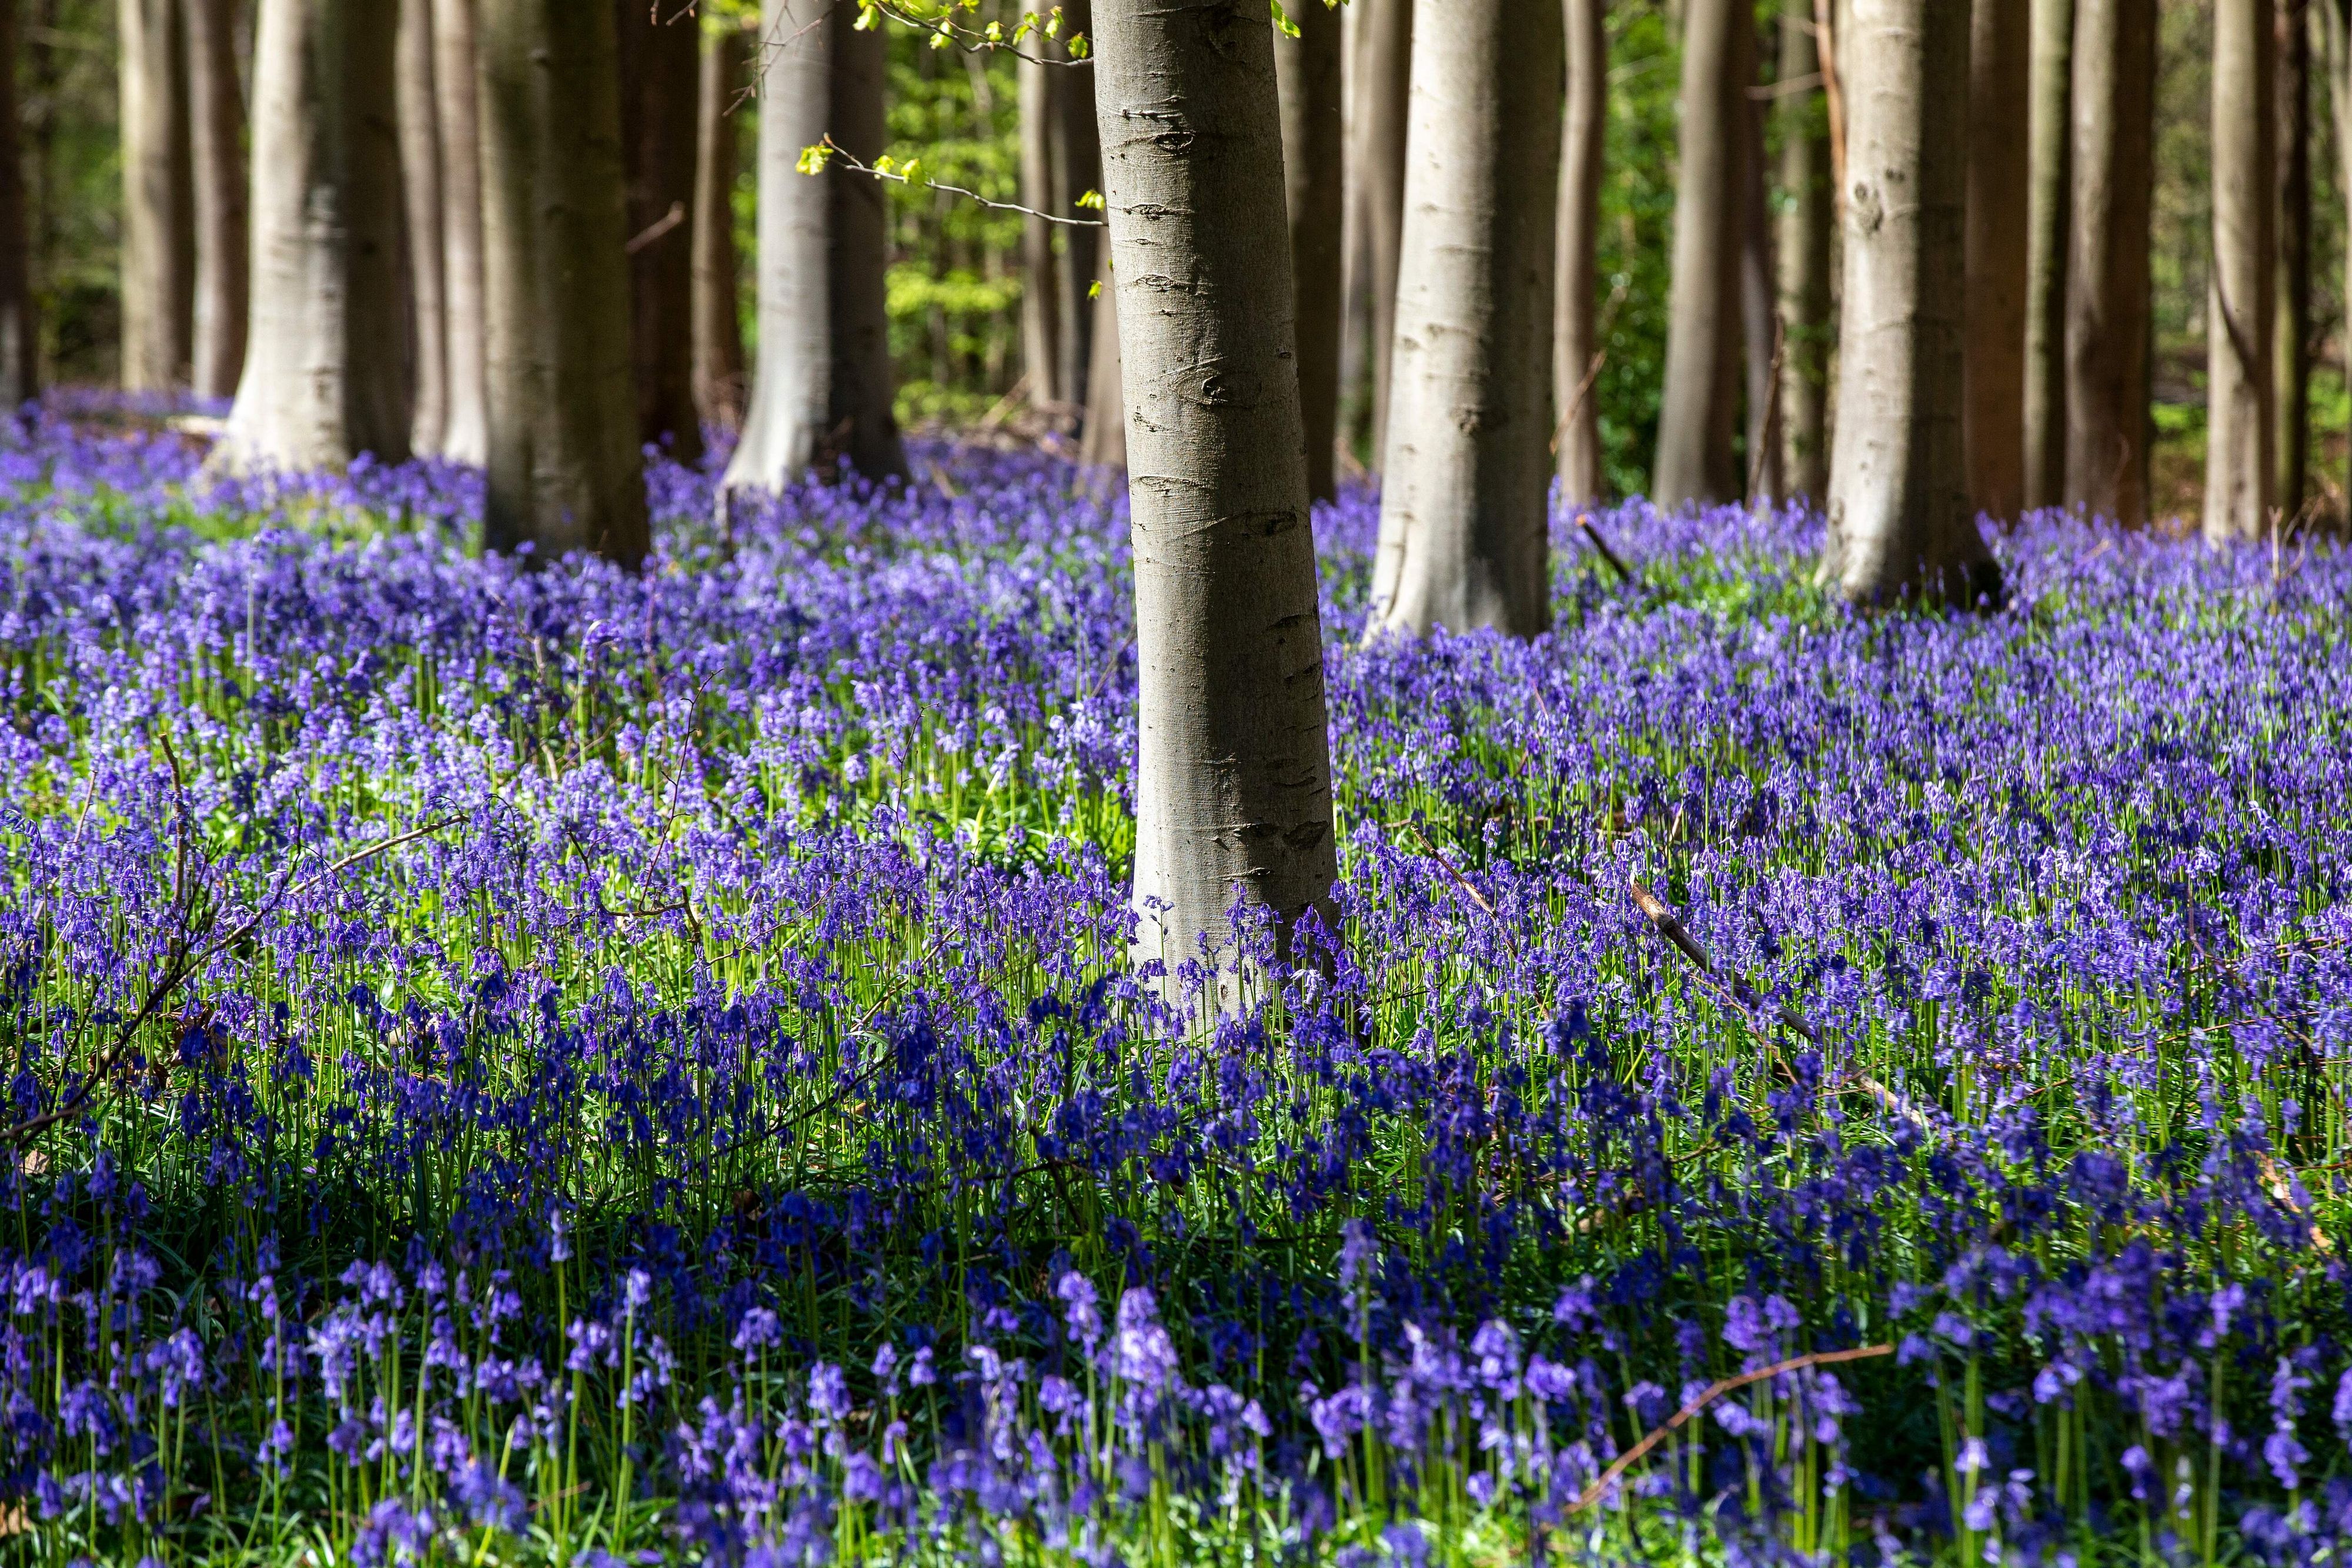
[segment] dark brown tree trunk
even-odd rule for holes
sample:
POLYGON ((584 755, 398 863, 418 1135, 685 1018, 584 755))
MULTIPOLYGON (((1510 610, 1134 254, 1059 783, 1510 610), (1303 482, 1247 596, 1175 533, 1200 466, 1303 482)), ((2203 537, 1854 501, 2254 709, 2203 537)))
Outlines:
MULTIPOLYGON (((1087 402, 1095 308, 1092 287, 1102 268, 1102 230, 1065 227, 1059 236, 1056 344, 1060 361, 1058 377, 1066 402, 1084 407, 1087 402)), ((1057 210, 1066 214, 1082 215, 1076 203, 1089 192, 1100 193, 1103 175, 1097 126, 1093 68, 1063 68, 1063 78, 1054 98, 1055 132, 1053 150, 1057 210)), ((1091 39, 1091 11, 1087 0, 1070 0, 1063 5, 1062 44, 1076 36, 1091 39)))
POLYGON ((702 41, 698 106, 697 169, 692 220, 693 319, 693 368, 697 410, 703 422, 729 430, 740 426, 747 392, 746 361, 740 316, 740 264, 735 242, 732 198, 739 160, 736 110, 743 87, 747 35, 739 27, 707 29, 702 41))
POLYGON ((1359 138, 1349 178, 1360 183, 1368 264, 1366 289, 1370 324, 1370 417, 1367 434, 1371 464, 1377 469, 1384 457, 1395 326, 1395 304, 1402 241, 1412 39, 1415 0, 1368 0, 1360 24, 1362 72, 1357 89, 1359 138))
MULTIPOLYGON (((1816 89, 1785 95, 1779 100, 1783 118, 1780 180, 1784 196, 1778 246, 1783 353, 1780 395, 1784 437, 1784 479, 1790 493, 1808 497, 1816 507, 1825 503, 1828 485, 1828 361, 1832 336, 1832 179, 1822 94, 1816 89)), ((1820 62, 1810 0, 1786 0, 1779 26, 1779 78, 1785 84, 1819 74, 1820 62)))
POLYGON ((1749 89, 1755 78, 1752 15, 1745 0, 1691 0, 1685 14, 1680 129, 1668 333, 1653 499, 1662 507, 1732 499, 1743 491, 1734 447, 1741 386, 1742 268, 1749 89))
POLYGON ((1966 295, 1964 446, 1969 503, 1977 511, 2000 520, 2015 518, 2024 504, 2024 361, 2028 253, 2029 140, 2018 132, 2029 119, 2030 0, 1975 0, 1969 64, 1965 262, 1966 295))
POLYGON ((1328 501, 1336 494, 1335 479, 1344 193, 1341 103, 1341 19, 1339 11, 1316 0, 1303 0, 1290 15, 1299 36, 1276 38, 1288 221, 1293 268, 1298 379, 1310 498, 1328 501))
POLYGON ((2212 259, 2208 289, 2207 464, 2203 533, 2210 541, 2260 538, 2269 527, 2275 451, 2272 398, 2273 296, 2278 258, 2272 219, 2277 194, 2272 144, 2276 112, 2273 72, 2277 45, 2272 0, 2215 0, 2211 75, 2212 259))
POLYGON ((1060 213, 1058 183, 1054 157, 1059 90, 1069 68, 1052 63, 1057 55, 1050 41, 1033 35, 1024 57, 1015 63, 1019 91, 1019 186, 1021 202, 1033 210, 1024 218, 1021 246, 1023 285, 1020 324, 1023 362, 1030 404, 1051 418, 1059 420, 1070 395, 1063 378, 1059 338, 1061 298, 1054 223, 1045 214, 1060 213))
POLYGON ((0 0, 0 418, 8 416, 37 393, 37 325, 29 289, 29 234, 20 149, 16 87, 19 37, 17 0, 0 0))
POLYGON ((2291 515, 2300 513, 2305 500, 2309 444, 2308 337, 2310 331, 2312 200, 2310 158, 2308 0, 2277 0, 2277 116, 2274 146, 2277 172, 2277 266, 2273 365, 2276 441, 2274 502, 2291 515))
POLYGON ((529 542, 543 560, 584 549, 635 568, 648 553, 649 531, 632 378, 625 192, 613 12, 602 3, 582 6, 573 0, 497 0, 478 12, 488 364, 488 453, 485 539, 490 549, 511 551, 529 542))
POLYGON ((626 167, 633 350, 638 432, 646 443, 666 445, 677 462, 698 462, 703 445, 693 392, 692 232, 687 222, 695 191, 700 23, 694 12, 643 0, 613 0, 619 42, 622 147, 626 167))
POLYGON ((120 145, 123 186, 121 244, 121 384, 135 392, 166 391, 188 385, 193 361, 194 243, 193 157, 190 137, 184 24, 178 0, 119 0, 120 145))
POLYGON ((193 391, 202 398, 233 397, 242 371, 249 317, 248 183, 244 147, 245 116, 235 39, 236 0, 186 0, 195 261, 193 309, 193 391))
MULTIPOLYGON (((895 386, 889 348, 885 284, 887 260, 887 204, 882 183, 843 168, 828 172, 831 228, 829 304, 833 362, 832 411, 835 429, 846 429, 840 453, 858 474, 874 480, 904 476, 908 470, 894 408, 895 386)), ((878 28, 860 32, 844 24, 837 31, 830 59, 834 139, 852 155, 869 164, 882 155, 887 142, 885 103, 887 40, 878 28)))
POLYGON ((418 455, 438 454, 446 431, 448 397, 446 257, 442 224, 446 204, 441 186, 444 160, 440 145, 436 74, 436 61, 430 0, 400 0, 396 71, 413 372, 411 446, 418 455))
MULTIPOLYGON (((2352 0, 2318 0, 2337 160, 2338 221, 2352 234, 2352 0)), ((2352 243, 2344 246, 2343 272, 2339 281, 2347 305, 2347 318, 2352 318, 2352 243)), ((2348 319, 2338 336, 2345 356, 2341 370, 2347 385, 2352 385, 2352 319, 2348 319)))
POLYGON ((2072 60, 2074 0, 2032 0, 2028 120, 2027 257, 2021 416, 2023 505, 2031 509, 2061 506, 2065 495, 2067 280, 2070 251, 2072 60))
POLYGON ((1558 472, 1563 499, 1573 506, 1600 499, 1604 488, 1594 382, 1599 370, 1597 246, 1600 193, 1603 177, 1607 104, 1607 39, 1603 0, 1563 0, 1568 68, 1557 211, 1558 252, 1554 316, 1553 397, 1558 472))
POLYGON ((2066 504, 2133 528, 2147 522, 2148 507, 2148 430, 2153 109, 2157 35, 2155 7, 2146 0, 2077 0, 2073 54, 2070 256, 2068 265, 2066 504))

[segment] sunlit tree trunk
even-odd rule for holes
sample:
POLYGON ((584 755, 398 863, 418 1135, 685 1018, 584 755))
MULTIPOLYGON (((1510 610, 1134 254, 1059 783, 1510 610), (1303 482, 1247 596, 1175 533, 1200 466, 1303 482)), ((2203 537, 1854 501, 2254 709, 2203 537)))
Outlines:
POLYGON ((1321 639, 1290 317, 1293 307, 1272 39, 1264 5, 1252 0, 1098 0, 1097 103, 1119 330, 1135 373, 1128 385, 1139 691, 1135 954, 1175 965, 1223 940, 1235 895, 1286 925, 1312 908, 1329 919, 1336 869, 1321 639))
POLYGON ((1339 372, 1344 185, 1341 106, 1341 23, 1339 10, 1318 0, 1301 0, 1288 13, 1299 37, 1277 37, 1275 47, 1280 95, 1287 214, 1293 267, 1297 364, 1310 497, 1328 500, 1334 494, 1339 372))
POLYGON ((1604 492, 1595 382, 1601 347, 1597 328, 1597 237, 1607 115, 1607 47, 1604 0, 1563 0, 1568 94, 1562 118, 1558 204, 1554 319, 1553 402, 1561 498, 1572 505, 1598 499, 1604 492))
POLYGON ((443 271, 446 400, 441 454, 453 460, 477 465, 486 463, 488 450, 487 360, 488 347, 478 60, 473 0, 431 0, 434 17, 437 135, 441 152, 443 271))
POLYGON ((666 444, 677 462, 698 463, 704 448, 693 394, 692 232, 687 222, 695 190, 697 112, 700 49, 698 16, 672 4, 649 5, 647 0, 612 0, 619 42, 622 145, 627 185, 632 351, 639 435, 647 444, 666 444))
POLYGON ((1365 234, 1367 312, 1369 316, 1370 393, 1367 448, 1376 470, 1384 459, 1395 336, 1395 311, 1404 214, 1410 79, 1415 0, 1366 0, 1360 28, 1357 137, 1348 178, 1360 185, 1360 214, 1365 234))
POLYGON ((1559 0, 1464 0, 1444 13, 1427 10, 1414 40, 1403 258, 1399 277, 1391 421, 1372 587, 1371 632, 1495 628, 1530 637, 1549 625, 1549 412, 1563 17, 1559 0))
POLYGON ((2012 519, 2022 510, 2024 487, 2023 394, 2028 247, 2029 141, 2019 131, 2029 120, 2030 0, 1975 0, 1969 73, 1965 267, 1966 313, 1963 436, 1968 489, 1971 507, 1998 519, 2012 519))
POLYGON ((2147 498, 2153 100, 2156 68, 2156 13, 2147 0, 2077 0, 2073 55, 2070 253, 2068 267, 2065 503, 2133 528, 2147 520, 2147 498))
POLYGON ((2210 541, 2260 538, 2268 527, 2274 455, 2270 361, 2276 257, 2273 220, 2276 191, 2273 166, 2274 30, 2272 0, 2215 0, 2211 75, 2212 257, 2208 291, 2208 435, 2203 533, 2210 541))
POLYGON ((439 452, 447 424, 447 328, 444 283, 446 261, 442 223, 445 204, 441 185, 443 162, 438 130, 436 57, 430 0, 399 0, 396 80, 413 356, 412 448, 421 455, 439 452))
POLYGON ((2307 338, 2310 330, 2312 201, 2309 149, 2309 86, 2310 60, 2308 0, 2277 0, 2276 115, 2273 149, 2277 172, 2277 254, 2273 364, 2275 436, 2274 502, 2291 515, 2304 507, 2307 483, 2309 423, 2307 338))
POLYGON ((2026 272, 2021 406, 2023 507, 2036 508, 2062 506, 2065 496, 2066 388, 2065 352, 2071 207, 2071 121, 2074 0, 2030 0, 2026 272))
POLYGON ((178 0, 118 0, 120 154, 123 192, 121 247, 121 384, 130 391, 163 391, 188 385, 192 367, 194 262, 193 169, 183 19, 178 0))
POLYGON ((1661 507, 1732 499, 1742 492, 1734 447, 1741 386, 1741 276, 1748 89, 1755 78, 1751 13, 1745 0, 1689 0, 1684 21, 1680 132, 1667 340, 1653 498, 1661 507))
POLYGON ((743 414, 746 362, 740 316, 740 266, 734 234, 733 192, 738 163, 737 108, 743 87, 744 32, 734 26, 705 28, 701 45, 698 101, 697 167, 692 213, 693 370, 696 406, 702 421, 730 430, 740 425, 743 414))
POLYGON ((1943 0, 1853 0, 1842 39, 1848 137, 1839 381, 1829 503, 1830 567, 1848 600, 1867 604, 1914 597, 1965 603, 1999 593, 1999 577, 1969 506, 1961 452, 1963 259, 1969 15, 1943 0))
MULTIPOLYGON (((1817 507, 1827 498, 1828 350, 1832 333, 1832 180, 1824 108, 1817 89, 1781 97, 1781 206, 1777 247, 1784 353, 1780 384, 1785 483, 1790 493, 1808 497, 1817 507)), ((1779 78, 1785 84, 1818 75, 1820 67, 1811 0, 1785 0, 1778 28, 1779 78)))
POLYGON ((196 395, 212 399, 234 396, 241 372, 248 328, 249 248, 248 183, 244 145, 245 114, 234 39, 235 0, 186 0, 193 211, 195 236, 193 311, 192 383, 196 395))
POLYGON ((496 0, 478 12, 486 293, 488 451, 485 539, 491 549, 510 550, 530 543, 541 560, 584 549, 635 568, 650 548, 632 378, 629 287, 614 20, 609 5, 565 0, 496 0))

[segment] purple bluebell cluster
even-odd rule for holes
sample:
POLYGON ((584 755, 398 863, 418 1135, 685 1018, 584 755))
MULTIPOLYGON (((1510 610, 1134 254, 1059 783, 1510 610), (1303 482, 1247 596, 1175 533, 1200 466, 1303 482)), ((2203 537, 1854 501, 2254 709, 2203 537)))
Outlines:
POLYGON ((1600 513, 1630 584, 1558 528, 1552 633, 1359 645, 1375 504, 1358 492, 1317 517, 1344 854, 1338 930, 1308 932, 1247 1014, 1214 1019, 1137 981, 1126 964, 1135 673, 1123 497, 1100 478, 1034 456, 927 448, 909 487, 809 486, 712 522, 710 470, 652 469, 658 548, 645 572, 481 557, 478 476, 425 465, 225 484, 202 475, 200 444, 57 406, 0 454, 0 1028, 10 1156, 0 1176, 0 1541, 40 1562, 509 1563, 1708 1561, 1842 1563, 2340 1562, 2352 1541, 2352 554, 2321 540, 2233 553, 2044 516, 1997 541, 2013 601, 1986 616, 1852 615, 1816 580, 1821 526, 1802 512, 1600 513))

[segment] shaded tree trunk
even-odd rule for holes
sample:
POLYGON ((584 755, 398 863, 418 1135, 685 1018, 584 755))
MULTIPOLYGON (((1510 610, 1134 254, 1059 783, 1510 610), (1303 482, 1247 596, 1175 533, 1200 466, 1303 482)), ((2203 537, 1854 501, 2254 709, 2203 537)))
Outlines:
POLYGON ((1553 397, 1558 472, 1563 500, 1573 505, 1599 500, 1604 489, 1594 382, 1599 369, 1597 245, 1600 193, 1603 176, 1607 105, 1607 39, 1603 0, 1564 0, 1563 12, 1567 61, 1567 96, 1562 120, 1558 204, 1554 316, 1553 397))
POLYGON ((701 42, 698 106, 697 166, 692 214, 692 316, 694 396, 700 420, 729 430, 741 423, 746 392, 746 361, 740 316, 740 264, 735 242, 732 198, 738 163, 736 105, 743 88, 746 35, 739 27, 707 28, 701 42))
MULTIPOLYGON (((908 470, 894 409, 894 375, 889 350, 886 289, 887 219, 885 188, 872 178, 836 168, 826 174, 831 225, 828 298, 833 361, 831 417, 834 429, 845 432, 840 454, 857 474, 871 479, 903 476, 908 470)), ((869 163, 882 155, 887 142, 885 106, 888 41, 879 28, 857 32, 838 9, 829 16, 843 18, 831 57, 834 137, 851 154, 869 163)))
POLYGON ((447 328, 444 283, 446 257, 442 222, 445 202, 441 187, 443 162, 438 128, 435 41, 429 0, 399 0, 396 80, 413 361, 412 449, 425 455, 439 452, 447 424, 447 328))
POLYGON ((252 323, 239 391, 211 462, 227 471, 339 468, 363 452, 394 462, 408 456, 409 422, 400 226, 401 177, 394 101, 394 11, 366 0, 261 0, 255 40, 252 323))
POLYGON ((1057 81, 1069 68, 1049 63, 1049 41, 1033 35, 1028 52, 1040 57, 1017 60, 1019 141, 1019 200, 1034 211, 1022 221, 1023 291, 1020 327, 1024 365, 1031 404, 1050 417, 1058 417, 1070 394, 1064 382, 1059 339, 1061 294, 1053 223, 1036 214, 1059 213, 1053 145, 1055 140, 1057 81))
POLYGON ((20 36, 17 0, 0 0, 0 417, 11 414, 37 392, 37 322, 31 298, 29 265, 30 235, 19 141, 16 77, 20 36))
MULTIPOLYGON (((1060 357, 1059 378, 1066 402, 1083 406, 1087 404, 1095 308, 1092 286, 1101 271, 1103 230, 1065 227, 1059 235, 1056 347, 1060 357)), ((1093 68, 1066 68, 1054 98, 1055 121, 1054 162, 1057 211, 1076 214, 1078 199, 1089 191, 1100 192, 1102 167, 1097 126, 1093 68)), ((1062 6, 1064 24, 1057 47, 1066 48, 1068 39, 1084 35, 1091 45, 1092 15, 1087 0, 1070 0, 1062 6)))
POLYGON ((1553 302, 1563 13, 1558 0, 1464 0, 1414 36, 1403 257, 1397 292, 1396 352, 1370 632, 1495 629, 1530 637, 1549 624, 1548 508, 1553 302))
POLYGON ((441 455, 454 461, 478 465, 488 462, 488 342, 479 95, 480 72, 473 0, 433 0, 437 135, 441 152, 442 236, 446 400, 441 455))
POLYGON ((1847 600, 1868 604, 1916 597, 1967 604, 1999 593, 1999 576, 1969 506, 1961 446, 1964 204, 1966 193, 1969 14, 1943 0, 1853 0, 1843 36, 1848 141, 1839 385, 1829 507, 1831 569, 1847 600))
MULTIPOLYGON (((2337 199, 2344 206, 2338 216, 2347 234, 2352 234, 2352 0, 2316 0, 2320 13, 2337 157, 2337 199)), ((2344 247, 2344 270, 2340 283, 2348 315, 2352 317, 2352 243, 2344 247)), ((2352 320, 2338 333, 2346 361, 2341 368, 2347 385, 2352 385, 2352 320)), ((2347 505, 2352 505, 2352 482, 2347 482, 2347 505)))
POLYGON ((626 168, 632 340, 638 434, 646 444, 665 444, 678 462, 698 462, 704 447, 693 393, 692 233, 686 223, 695 191, 700 23, 693 13, 641 0, 612 0, 619 42, 622 148, 626 168))
POLYGON ((1341 21, 1339 10, 1318 0, 1302 0, 1290 14, 1299 37, 1276 36, 1275 48, 1279 89, 1287 215, 1293 272, 1298 381, 1310 498, 1324 501, 1334 497, 1339 376, 1344 184, 1341 105, 1341 21))
POLYGON ((1747 144, 1743 152, 1740 277, 1741 317, 1745 388, 1745 492, 1753 505, 1775 503, 1786 494, 1781 465, 1780 408, 1776 382, 1780 359, 1773 221, 1765 175, 1765 140, 1762 105, 1751 99, 1743 106, 1747 144))
POLYGON ((2064 502, 2066 476, 2066 331, 2071 205, 2071 125, 2074 0, 2030 0, 2026 275, 2021 405, 2022 505, 2029 508, 2056 507, 2064 502))
POLYGON ((1732 499, 1741 492, 1733 444, 1740 394, 1743 246, 1748 92, 1755 75, 1751 14, 1744 0, 1691 0, 1685 17, 1676 198, 1667 341, 1653 499, 1662 507, 1732 499))
POLYGON ((1093 304, 1087 406, 1080 461, 1089 466, 1125 468, 1127 462, 1127 436, 1117 309, 1113 277, 1107 272, 1101 277, 1102 292, 1093 304))
POLYGON ((1097 8, 1097 104, 1119 332, 1144 373, 1131 382, 1130 512, 1134 540, 1139 747, 1136 789, 1136 958, 1176 964, 1223 942, 1235 894, 1286 931, 1310 909, 1330 921, 1336 867, 1321 639, 1290 317, 1293 307, 1272 37, 1264 7, 1251 0, 1102 0, 1097 8))
POLYGON ((234 0, 186 0, 193 211, 195 236, 192 317, 192 390, 202 398, 226 398, 236 392, 244 360, 249 312, 248 182, 244 148, 245 113, 236 57, 234 0))
POLYGON ((1349 178, 1360 183, 1368 268, 1365 280, 1370 331, 1370 416, 1365 444, 1376 471, 1384 459, 1395 336, 1396 303, 1404 213, 1410 78, 1415 0, 1369 0, 1360 23, 1361 74, 1358 88, 1358 138, 1349 178))
POLYGON ((193 169, 184 25, 178 0, 118 0, 119 41, 120 141, 123 190, 121 236, 121 382, 131 392, 165 391, 188 385, 192 368, 194 257, 193 169))
MULTIPOLYGON (((1039 213, 1078 216, 1077 199, 1101 183, 1094 120, 1091 68, 1051 64, 1070 58, 1069 44, 1091 25, 1086 5, 1081 3, 1062 7, 1062 25, 1054 39, 1034 34, 1017 68, 1020 89, 1020 180, 1023 203, 1039 213)), ((1023 350, 1032 403, 1057 422, 1075 424, 1083 409, 1090 327, 1088 290, 1098 261, 1098 230, 1054 224, 1040 215, 1024 219, 1022 251, 1024 277, 1021 323, 1023 350)))
POLYGON ((2276 234, 2278 262, 2275 285, 2273 361, 2275 439, 2274 502, 2292 515, 2300 514, 2305 500, 2309 445, 2308 339, 2310 329, 2312 202, 2309 150, 2309 92, 2310 52, 2307 0, 2277 0, 2276 117, 2273 147, 2277 173, 2276 234))
POLYGON ((2208 438, 2203 532, 2209 541, 2260 538, 2268 528, 2274 455, 2271 377, 2273 291, 2277 259, 2272 219, 2276 194, 2272 147, 2276 110, 2273 89, 2276 44, 2272 0, 2215 0, 2211 78, 2212 256, 2208 292, 2208 438))
POLYGON ((488 449, 485 538, 489 549, 511 551, 529 542, 542 560, 586 549, 634 569, 650 547, 632 377, 628 272, 615 31, 610 7, 565 0, 499 0, 478 14, 483 186, 488 449))
POLYGON ((2153 91, 2156 74, 2156 16, 2147 0, 2077 0, 2073 57, 2070 253, 2068 269, 2065 503, 2133 528, 2147 520, 2153 91))
MULTIPOLYGON (((1808 497, 1817 506, 1825 503, 1828 486, 1827 396, 1832 297, 1832 171, 1822 96, 1808 90, 1780 99, 1783 117, 1780 180, 1785 200, 1780 217, 1776 256, 1779 267, 1783 357, 1780 393, 1783 437, 1783 477, 1789 493, 1808 497)), ((1787 0, 1779 23, 1779 78, 1785 84, 1818 74, 1820 64, 1810 0, 1787 0)))
POLYGON ((2028 254, 2029 140, 2018 132, 2029 120, 2030 0, 1975 0, 1969 70, 1965 267, 1966 310, 1963 435, 1969 500, 1975 510, 1999 519, 2014 519, 2024 507, 2024 364, 2028 254))

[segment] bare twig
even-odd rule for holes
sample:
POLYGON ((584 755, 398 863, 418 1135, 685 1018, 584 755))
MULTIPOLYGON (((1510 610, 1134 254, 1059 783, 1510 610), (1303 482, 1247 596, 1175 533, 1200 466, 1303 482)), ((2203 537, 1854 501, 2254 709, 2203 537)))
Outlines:
POLYGON ((625 246, 625 255, 635 256, 679 226, 686 219, 686 206, 683 201, 675 201, 665 214, 628 239, 625 246))
POLYGON ((928 179, 917 181, 899 170, 868 164, 840 147, 828 134, 820 145, 825 152, 825 160, 875 178, 943 192, 962 197, 988 209, 1018 214, 1069 227, 1107 227, 1105 219, 1065 217, 1019 204, 996 201, 966 188, 928 179))
POLYGON ((1576 519, 1576 526, 1609 567, 1628 585, 1633 582, 1634 575, 1632 570, 1616 553, 1601 533, 1589 513, 1580 513, 1576 519))

